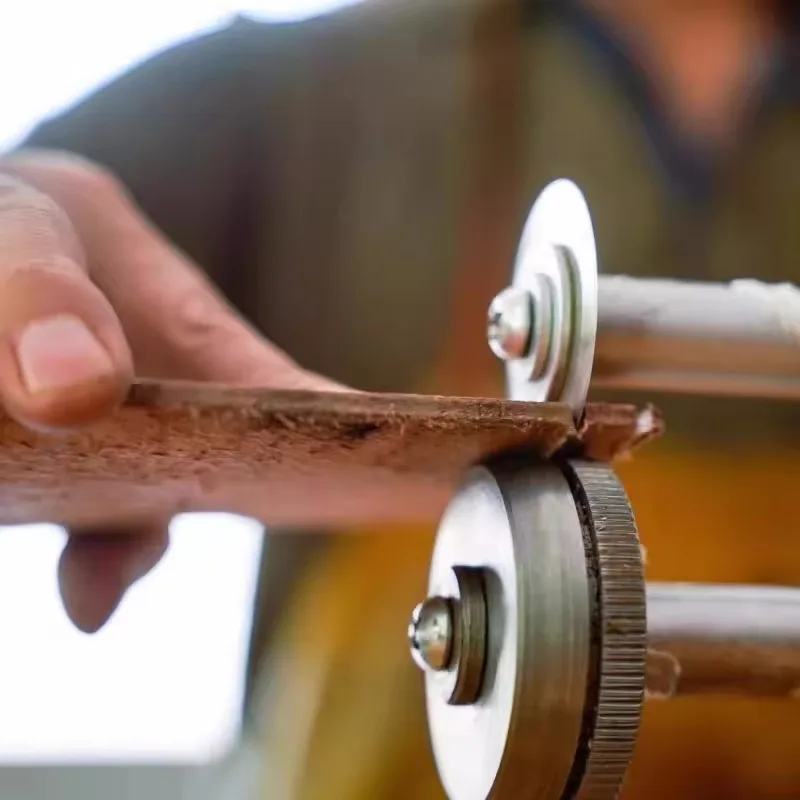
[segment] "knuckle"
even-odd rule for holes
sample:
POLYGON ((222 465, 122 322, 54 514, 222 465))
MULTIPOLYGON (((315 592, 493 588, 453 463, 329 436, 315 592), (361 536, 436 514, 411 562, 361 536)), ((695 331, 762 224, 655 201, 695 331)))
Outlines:
POLYGON ((122 184, 110 170, 98 164, 76 156, 71 157, 63 156, 54 165, 54 173, 73 191, 87 198, 100 198, 105 201, 123 195, 122 184))
POLYGON ((5 173, 0 173, 0 213, 11 212, 28 209, 37 214, 57 214, 60 209, 52 198, 13 176, 5 173))
POLYGON ((9 172, 26 180, 57 199, 68 196, 71 201, 91 205, 110 202, 124 198, 126 194, 123 184, 111 170, 95 162, 78 155, 64 151, 28 149, 20 151, 0 162, 0 168, 5 167, 9 172))
POLYGON ((242 335, 232 315, 224 313, 220 303, 205 286, 198 285, 191 287, 176 307, 174 321, 174 330, 180 338, 182 347, 189 351, 202 352, 212 345, 234 342, 242 335))
POLYGON ((48 195, 6 174, 0 174, 0 261, 7 269, 28 266, 46 266, 48 262, 62 258, 81 261, 83 256, 78 238, 65 211, 48 195))
POLYGON ((201 284, 186 293, 180 302, 176 304, 170 332, 172 343, 187 361, 199 366, 203 378, 240 383, 260 381, 268 385, 275 382, 282 383, 285 376, 292 377, 299 369, 288 356, 276 347, 254 335, 237 315, 231 310, 211 291, 201 284))

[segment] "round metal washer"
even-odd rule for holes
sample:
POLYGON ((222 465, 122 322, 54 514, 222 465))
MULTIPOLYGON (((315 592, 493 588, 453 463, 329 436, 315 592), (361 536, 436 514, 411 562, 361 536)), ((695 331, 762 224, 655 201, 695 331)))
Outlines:
POLYGON ((426 695, 432 744, 439 775, 450 800, 486 800, 489 796, 519 800, 559 800, 569 782, 582 733, 585 700, 589 681, 593 602, 586 562, 583 529, 568 481, 559 469, 551 465, 533 466, 527 463, 521 468, 510 463, 473 468, 443 517, 436 542, 429 581, 429 596, 451 596, 454 566, 482 567, 487 608, 487 646, 484 676, 479 699, 472 705, 450 705, 446 698, 451 677, 447 673, 425 672, 426 695))
MULTIPOLYGON (((528 401, 554 401, 566 403, 578 414, 583 411, 590 383, 598 324, 598 268, 594 233, 588 206, 579 188, 571 180, 559 179, 548 185, 535 201, 525 225, 518 250, 512 286, 529 290, 537 301, 547 299, 548 331, 534 332, 532 349, 526 357, 507 360, 506 367, 509 399, 528 401), (543 351, 547 362, 541 369, 543 351), (543 281, 548 288, 543 291, 543 281)), ((542 316, 542 305, 539 301, 538 315, 542 316)))

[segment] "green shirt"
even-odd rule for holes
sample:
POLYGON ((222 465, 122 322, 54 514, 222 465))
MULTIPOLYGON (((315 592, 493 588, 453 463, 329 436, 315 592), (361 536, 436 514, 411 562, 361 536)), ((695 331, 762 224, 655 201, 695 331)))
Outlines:
MULTIPOLYGON (((502 214, 508 259, 486 265, 498 290, 510 274, 512 253, 530 203, 547 182, 558 177, 572 177, 585 191, 594 216, 603 271, 682 278, 800 280, 800 106, 790 92, 780 93, 753 121, 737 158, 704 176, 690 157, 663 143, 664 129, 614 43, 581 15, 533 2, 528 15, 487 14, 480 0, 375 1, 302 23, 270 25, 238 20, 228 28, 166 51, 100 90, 32 135, 31 144, 73 150, 115 170, 148 215, 213 277, 235 304, 271 338, 306 366, 362 389, 402 391, 421 388, 434 365, 450 323, 451 300, 463 259, 468 198, 479 180, 497 173, 498 196, 487 193, 482 219, 493 225, 502 214)), ((671 434, 664 446, 678 446, 689 436, 721 446, 724 440, 786 445, 800 432, 800 406, 787 403, 657 397, 668 416, 671 434)), ((280 536, 270 547, 255 638, 265 642, 277 601, 308 555, 310 543, 280 536)))

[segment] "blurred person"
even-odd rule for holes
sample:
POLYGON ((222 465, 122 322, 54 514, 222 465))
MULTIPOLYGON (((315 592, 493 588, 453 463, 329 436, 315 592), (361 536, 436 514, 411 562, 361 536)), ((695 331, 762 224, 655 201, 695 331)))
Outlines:
MULTIPOLYGON (((267 25, 240 19, 226 29, 161 53, 34 131, 25 146, 0 162, 0 249, 5 277, 0 310, 0 400, 20 422, 59 430, 89 423, 114 409, 133 376, 186 378, 263 386, 501 395, 502 377, 483 340, 486 302, 507 282, 522 222, 535 195, 553 178, 572 177, 585 192, 594 217, 602 268, 608 272, 722 280, 743 277, 797 281, 800 258, 800 26, 795 4, 732 0, 561 0, 368 0, 359 6, 301 23, 267 25)), ((407 655, 402 634, 411 608, 424 591, 433 529, 361 530, 361 536, 271 536, 255 611, 247 708, 247 751, 262 768, 260 797, 292 800, 442 798, 428 746, 421 678, 407 655)), ((787 403, 650 396, 665 409, 671 434, 621 469, 648 549, 649 578, 797 584, 800 573, 800 542, 791 529, 799 470, 797 455, 798 408, 787 403)), ((649 705, 625 798, 800 796, 800 712, 790 704, 695 700, 649 705)), ((165 519, 146 530, 70 539, 58 569, 65 607, 79 628, 96 631, 113 612, 128 585, 154 566, 166 546, 165 519)))

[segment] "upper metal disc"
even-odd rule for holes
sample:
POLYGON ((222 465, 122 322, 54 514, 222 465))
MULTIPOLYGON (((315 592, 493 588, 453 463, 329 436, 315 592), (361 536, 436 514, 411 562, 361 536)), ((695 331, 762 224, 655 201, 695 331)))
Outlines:
POLYGON ((445 597, 457 609, 464 597, 464 583, 459 591, 459 570, 483 576, 484 615, 471 615, 477 629, 470 631, 458 615, 450 627, 463 632, 453 640, 454 658, 443 669, 441 660, 429 660, 425 673, 429 728, 438 771, 449 800, 486 800, 490 797, 520 800, 612 800, 618 792, 636 739, 644 685, 645 628, 644 583, 638 537, 624 493, 608 467, 579 464, 562 465, 503 462, 474 468, 442 517, 428 581, 432 612, 445 597), (482 677, 473 702, 453 702, 453 687, 460 681, 459 660, 473 677, 479 664, 482 677), (469 652, 477 644, 484 650, 469 652))
POLYGON ((515 400, 564 402, 579 415, 584 408, 591 378, 598 321, 598 268, 594 232, 588 206, 579 188, 572 181, 561 179, 548 185, 535 202, 525 225, 518 250, 511 289, 498 296, 490 309, 490 347, 507 362, 508 397, 515 400), (527 323, 529 327, 527 338, 522 329, 527 323), (503 314, 508 313, 508 322, 504 325, 503 314))

